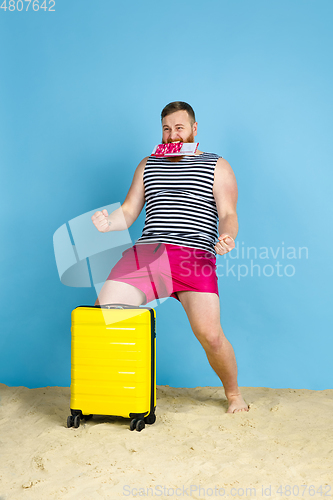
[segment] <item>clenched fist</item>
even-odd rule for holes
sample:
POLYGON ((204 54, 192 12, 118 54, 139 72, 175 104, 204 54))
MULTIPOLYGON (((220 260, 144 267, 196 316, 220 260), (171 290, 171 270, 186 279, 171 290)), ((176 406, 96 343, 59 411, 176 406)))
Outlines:
POLYGON ((222 255, 226 254, 234 248, 235 248, 235 244, 234 239, 229 235, 224 233, 219 236, 219 237, 217 242, 214 248, 217 253, 217 254, 222 255))
POLYGON ((107 219, 108 215, 109 215, 106 209, 101 210, 103 211, 98 211, 94 213, 94 214, 91 218, 93 223, 100 232, 109 232, 111 229, 109 223, 107 219))

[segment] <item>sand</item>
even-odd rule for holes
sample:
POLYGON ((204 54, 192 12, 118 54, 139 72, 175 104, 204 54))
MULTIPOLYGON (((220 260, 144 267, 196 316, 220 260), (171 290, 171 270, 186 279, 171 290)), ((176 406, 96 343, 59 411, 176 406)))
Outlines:
POLYGON ((186 498, 269 498, 276 499, 311 498, 331 498, 333 494, 333 390, 322 391, 241 387, 242 395, 251 408, 248 413, 226 414, 227 404, 222 387, 173 388, 168 386, 157 386, 157 421, 140 432, 129 430, 129 418, 97 416, 76 428, 67 428, 67 417, 69 413, 70 387, 50 387, 33 389, 0 385, 0 458, 0 499, 62 499, 92 500, 96 499, 143 498, 179 499, 186 498))

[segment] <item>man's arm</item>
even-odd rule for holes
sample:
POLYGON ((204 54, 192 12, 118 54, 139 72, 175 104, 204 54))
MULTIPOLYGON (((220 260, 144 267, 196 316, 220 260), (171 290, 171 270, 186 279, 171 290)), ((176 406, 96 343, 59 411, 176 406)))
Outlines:
POLYGON ((227 239, 225 235, 229 235, 234 240, 238 233, 238 223, 237 210, 238 190, 235 175, 228 161, 220 157, 216 163, 213 188, 213 193, 216 203, 219 219, 219 237, 220 243, 217 243, 216 248, 220 250, 219 255, 231 250, 235 246, 231 239, 227 239))
POLYGON ((145 194, 143 178, 143 174, 146 163, 149 157, 145 157, 139 164, 135 171, 133 178, 132 183, 125 199, 121 206, 121 208, 126 215, 126 219, 129 223, 129 226, 132 225, 139 216, 144 206, 145 202, 145 194))
POLYGON ((136 169, 133 178, 132 183, 123 204, 117 209, 109 215, 108 214, 106 209, 97 212, 91 217, 94 224, 100 232, 119 231, 127 229, 133 224, 140 214, 145 203, 145 196, 143 178, 143 174, 146 163, 149 157, 145 157, 140 163, 136 169))

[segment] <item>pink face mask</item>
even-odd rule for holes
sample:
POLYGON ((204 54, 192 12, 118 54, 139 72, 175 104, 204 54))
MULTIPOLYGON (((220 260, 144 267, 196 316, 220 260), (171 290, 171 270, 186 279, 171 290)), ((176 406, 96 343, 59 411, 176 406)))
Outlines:
POLYGON ((193 155, 194 155, 197 149, 199 143, 184 143, 180 142, 178 143, 174 143, 160 144, 155 147, 151 155, 152 156, 162 157, 169 156, 193 155))

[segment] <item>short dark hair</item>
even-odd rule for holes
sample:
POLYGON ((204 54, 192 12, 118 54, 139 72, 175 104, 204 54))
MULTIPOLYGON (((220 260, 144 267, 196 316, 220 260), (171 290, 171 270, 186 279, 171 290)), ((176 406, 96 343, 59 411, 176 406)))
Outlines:
POLYGON ((161 120, 162 122, 163 118, 177 111, 183 110, 187 111, 188 114, 190 119, 191 125, 192 127, 196 120, 195 118, 195 114, 193 109, 188 103, 180 101, 175 101, 170 103, 165 106, 161 113, 161 120))

